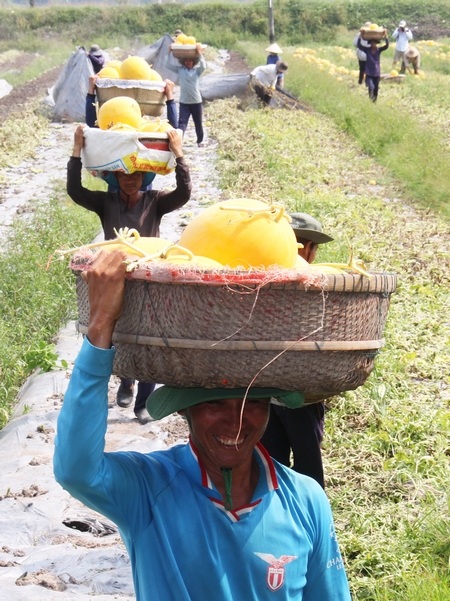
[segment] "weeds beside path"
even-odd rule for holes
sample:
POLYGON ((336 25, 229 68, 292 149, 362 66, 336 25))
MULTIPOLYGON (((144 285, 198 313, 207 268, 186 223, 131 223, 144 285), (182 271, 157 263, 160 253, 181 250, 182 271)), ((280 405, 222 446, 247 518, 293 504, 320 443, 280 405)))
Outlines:
POLYGON ((328 494, 334 509, 355 601, 367 600, 386 601, 442 601, 449 597, 448 562, 450 543, 448 444, 450 437, 450 357, 448 308, 450 304, 450 229, 447 221, 430 210, 421 209, 405 196, 403 184, 366 155, 349 135, 339 130, 327 116, 296 111, 259 109, 240 112, 235 101, 218 101, 208 108, 213 134, 219 140, 219 168, 226 197, 252 196, 280 202, 290 209, 308 212, 318 217, 335 241, 320 248, 318 260, 334 261, 348 258, 348 242, 373 271, 397 272, 399 279, 398 291, 393 295, 386 330, 387 345, 377 359, 375 370, 364 387, 330 400, 326 421, 323 450, 328 494))

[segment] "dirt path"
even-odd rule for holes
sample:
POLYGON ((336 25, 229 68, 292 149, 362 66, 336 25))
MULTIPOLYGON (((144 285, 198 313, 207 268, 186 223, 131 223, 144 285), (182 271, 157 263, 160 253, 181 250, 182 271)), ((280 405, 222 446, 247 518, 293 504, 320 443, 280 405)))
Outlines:
MULTIPOLYGON (((70 323, 61 331, 57 347, 61 359, 67 360, 70 369, 32 376, 22 389, 13 419, 0 433, 0 455, 2 459, 0 478, 0 527, 2 534, 0 553, 0 588, 5 599, 20 601, 50 601, 54 599, 91 599, 93 594, 100 601, 119 599, 123 601, 134 599, 129 559, 115 527, 64 492, 54 480, 52 470, 53 446, 58 412, 81 341, 75 332, 75 323, 70 323)), ((37 150, 36 157, 6 170, 7 183, 2 187, 0 205, 0 234, 9 227, 14 215, 32 210, 33 203, 47 200, 56 190, 65 187, 66 162, 71 152, 75 124, 51 124, 48 135, 37 150)), ((110 405, 107 441, 107 449, 148 451, 160 449, 186 439, 187 431, 184 421, 178 416, 141 426, 135 418, 132 407, 123 410, 114 403, 119 381, 112 377, 110 384, 110 405)), ((206 204, 219 201, 221 196, 214 164, 217 153, 217 143, 206 134, 205 146, 199 149, 195 143, 195 133, 191 124, 185 135, 184 150, 190 166, 193 188, 191 200, 180 210, 164 217, 161 226, 161 236, 173 240, 178 240, 183 224, 206 204)), ((52 75, 48 74, 17 91, 10 99, 0 99, 0 117, 15 111, 15 101, 25 101, 29 93, 44 96, 59 74, 55 69, 52 75)), ((170 188, 176 184, 172 175, 155 178, 155 188, 170 188)), ((234 68, 242 68, 242 63, 236 58, 234 68)))

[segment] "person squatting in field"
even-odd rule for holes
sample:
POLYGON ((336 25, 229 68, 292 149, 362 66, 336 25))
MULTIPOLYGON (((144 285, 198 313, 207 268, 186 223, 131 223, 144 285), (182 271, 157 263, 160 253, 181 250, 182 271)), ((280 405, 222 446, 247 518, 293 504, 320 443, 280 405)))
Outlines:
MULTIPOLYGON (((67 166, 67 192, 75 203, 95 213, 99 216, 106 241, 115 238, 114 229, 125 228, 136 229, 142 237, 159 237, 159 228, 162 216, 181 207, 189 200, 191 193, 190 171, 183 155, 181 135, 174 129, 167 132, 171 149, 176 158, 176 166, 175 170, 177 187, 172 191, 168 192, 153 190, 142 191, 141 189, 145 174, 139 171, 129 174, 114 172, 117 183, 117 190, 99 191, 92 191, 82 186, 81 169, 82 171, 81 153, 84 143, 83 126, 79 125, 75 131, 73 152, 67 166)), ((145 424, 150 420, 145 405, 148 396, 155 389, 155 382, 139 382, 134 408, 134 412, 140 423, 145 424)), ((132 403, 134 394, 134 380, 122 378, 117 394, 117 403, 122 407, 127 407, 132 403)))
POLYGON ((55 478, 71 495, 117 524, 130 558, 137 601, 273 601, 275 594, 278 601, 350 601, 349 588, 327 497, 318 483, 272 460, 260 441, 269 417, 270 398, 275 398, 293 409, 304 401, 303 394, 268 388, 233 389, 174 388, 163 386, 154 391, 147 401, 148 412, 157 420, 177 412, 185 417, 190 431, 189 442, 165 450, 147 453, 104 451, 108 412, 108 387, 115 351, 112 345, 112 334, 123 307, 126 253, 100 251, 85 274, 89 292, 90 314, 88 332, 76 361, 58 420, 54 459, 55 478))

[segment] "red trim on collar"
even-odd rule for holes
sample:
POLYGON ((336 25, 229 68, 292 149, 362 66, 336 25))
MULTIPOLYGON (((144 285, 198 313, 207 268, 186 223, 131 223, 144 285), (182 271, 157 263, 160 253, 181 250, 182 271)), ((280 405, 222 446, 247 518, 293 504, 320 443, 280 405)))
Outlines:
POLYGON ((256 446, 256 450, 259 454, 264 465, 266 470, 266 474, 267 482, 269 490, 276 490, 279 488, 278 481, 274 464, 272 459, 267 451, 259 441, 256 446))

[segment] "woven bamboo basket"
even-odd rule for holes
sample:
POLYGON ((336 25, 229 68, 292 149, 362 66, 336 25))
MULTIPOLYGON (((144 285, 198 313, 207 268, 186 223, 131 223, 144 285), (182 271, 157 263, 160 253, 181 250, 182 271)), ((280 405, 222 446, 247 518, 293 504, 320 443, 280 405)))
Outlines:
POLYGON ((199 55, 198 50, 196 45, 180 44, 175 44, 174 42, 171 46, 173 56, 178 59, 198 59, 199 55))
POLYGON ((385 35, 384 28, 379 28, 374 30, 367 28, 363 28, 361 34, 362 39, 366 41, 372 41, 370 40, 381 41, 384 37, 385 35))
POLYGON ((99 107, 108 100, 120 96, 125 96, 130 97, 137 101, 141 109, 142 115, 147 115, 157 117, 163 113, 166 103, 166 97, 164 89, 164 83, 156 82, 146 82, 140 85, 139 81, 123 80, 109 80, 104 80, 96 86, 96 91, 99 107))
MULTIPOLYGON (((115 328, 113 339, 116 349, 114 372, 118 376, 156 382, 178 387, 232 388, 252 385, 302 391, 310 402, 359 387, 366 381, 374 366, 375 357, 384 343, 382 335, 391 295, 396 286, 396 276, 391 274, 376 274, 369 280, 358 275, 339 275, 315 276, 315 283, 305 282, 301 274, 291 277, 291 281, 282 281, 243 283, 243 278, 204 273, 198 280, 186 281, 171 280, 171 275, 156 276, 144 270, 126 281, 124 310, 115 328)), ((80 333, 86 333, 89 316, 87 286, 79 271, 84 268, 71 262, 76 275, 80 333)))

